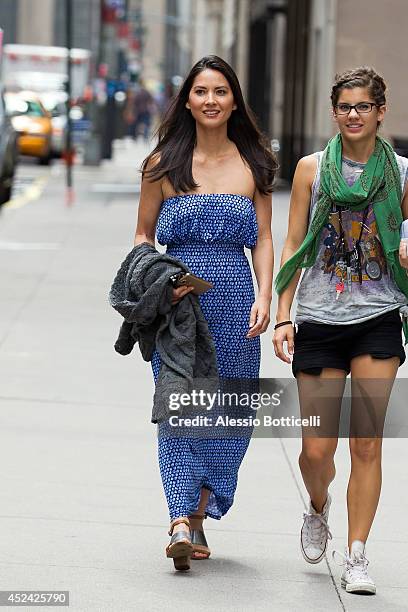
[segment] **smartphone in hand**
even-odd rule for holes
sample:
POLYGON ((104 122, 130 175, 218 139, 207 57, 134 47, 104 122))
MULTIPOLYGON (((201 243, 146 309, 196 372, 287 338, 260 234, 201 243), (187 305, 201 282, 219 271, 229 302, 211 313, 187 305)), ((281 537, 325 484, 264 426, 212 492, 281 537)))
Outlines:
POLYGON ((170 279, 174 287, 191 286, 195 289, 191 292, 196 295, 200 295, 213 288, 213 284, 212 283, 193 274, 181 272, 181 273, 171 276, 170 279))

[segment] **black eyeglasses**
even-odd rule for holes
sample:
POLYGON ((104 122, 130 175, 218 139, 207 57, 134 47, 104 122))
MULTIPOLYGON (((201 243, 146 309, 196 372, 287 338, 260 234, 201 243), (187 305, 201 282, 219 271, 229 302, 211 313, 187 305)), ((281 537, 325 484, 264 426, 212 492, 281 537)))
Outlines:
POLYGON ((368 102, 362 102, 355 105, 351 105, 346 103, 342 103, 335 105, 336 114, 341 115, 348 115, 353 108, 359 114, 363 114, 370 113, 374 107, 378 107, 378 105, 374 103, 368 102))

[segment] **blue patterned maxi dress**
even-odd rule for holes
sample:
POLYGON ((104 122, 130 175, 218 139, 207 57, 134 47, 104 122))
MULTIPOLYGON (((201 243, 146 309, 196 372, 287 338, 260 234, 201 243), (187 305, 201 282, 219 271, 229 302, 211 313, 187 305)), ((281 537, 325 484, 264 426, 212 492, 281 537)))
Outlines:
MULTIPOLYGON (((257 243, 257 222, 253 201, 246 196, 230 194, 185 194, 163 200, 157 224, 157 238, 160 244, 167 245, 167 253, 184 261, 194 274, 213 282, 214 288, 200 297, 200 303, 216 346, 217 362, 220 377, 231 378, 255 378, 259 377, 260 353, 260 337, 247 339, 250 311, 255 297, 250 267, 244 251, 244 246, 251 248, 257 243)), ((219 519, 228 511, 233 502, 239 468, 249 443, 249 437, 200 439, 160 435, 159 424, 158 447, 159 465, 171 520, 192 514, 197 510, 201 488, 205 487, 211 491, 206 511, 207 516, 219 519)), ((152 362, 155 380, 160 368, 160 359, 155 352, 152 362)))

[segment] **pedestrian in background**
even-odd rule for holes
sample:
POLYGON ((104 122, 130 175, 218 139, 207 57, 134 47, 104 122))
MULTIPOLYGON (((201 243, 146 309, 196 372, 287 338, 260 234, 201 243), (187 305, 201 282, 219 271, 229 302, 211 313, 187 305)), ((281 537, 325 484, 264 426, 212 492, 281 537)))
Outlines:
MULTIPOLYGON (((289 355, 293 354, 292 369, 297 380, 301 412, 304 417, 319 413, 328 435, 304 431, 299 462, 304 482, 310 496, 309 511, 305 513, 301 534, 301 551, 307 563, 318 563, 324 558, 330 533, 328 522, 331 499, 328 488, 335 475, 334 456, 338 442, 339 417, 346 376, 351 372, 352 390, 352 407, 350 429, 351 472, 347 492, 348 520, 348 538, 341 584, 350 593, 376 593, 376 587, 368 573, 365 546, 376 512, 381 488, 381 459, 383 426, 390 393, 398 368, 406 360, 401 335, 402 322, 399 311, 406 313, 408 290, 408 256, 400 245, 400 229, 403 219, 408 217, 407 173, 408 160, 395 154, 390 144, 377 134, 386 112, 386 83, 372 68, 358 68, 337 76, 331 94, 333 116, 339 131, 324 150, 301 159, 297 166, 292 189, 288 231, 276 284, 279 300, 274 339, 275 354, 288 364, 291 360, 282 347, 286 341, 289 355), (297 296, 296 335, 290 317, 290 312, 301 269, 305 268, 297 296)), ((407 334, 407 321, 404 317, 404 330, 407 334)))
POLYGON ((163 120, 164 117, 175 94, 174 87, 170 79, 167 79, 165 83, 161 83, 159 90, 155 98, 155 101, 160 121, 163 120))
POLYGON ((150 130, 155 107, 155 102, 153 97, 146 88, 142 79, 140 79, 134 91, 129 91, 128 98, 124 114, 125 121, 128 125, 128 135, 136 139, 141 134, 146 142, 150 139, 150 130))
MULTIPOLYGON (((200 297, 201 306, 216 347, 218 370, 221 378, 238 379, 259 377, 260 335, 268 328, 272 286, 273 250, 271 231, 271 191, 277 164, 268 143, 260 133, 244 100, 237 77, 230 66, 217 56, 208 56, 200 60, 192 69, 170 106, 158 131, 158 145, 143 163, 143 175, 135 244, 146 242, 154 245, 156 233, 160 244, 167 245, 167 253, 185 263, 193 273, 213 283, 213 288, 200 297), (255 298, 250 266, 243 248, 251 248, 259 295, 255 298)), ((227 513, 233 503, 239 468, 249 444, 249 437, 195 438, 167 436, 165 426, 160 423, 158 434, 159 465, 170 516, 171 541, 166 550, 167 556, 174 559, 176 569, 190 569, 190 559, 206 559, 211 555, 203 531, 203 519, 208 516, 218 520, 227 513)), ((183 299, 192 288, 184 287, 173 290, 173 304, 183 299)), ((154 376, 156 381, 161 365, 157 351, 153 359, 154 376)))

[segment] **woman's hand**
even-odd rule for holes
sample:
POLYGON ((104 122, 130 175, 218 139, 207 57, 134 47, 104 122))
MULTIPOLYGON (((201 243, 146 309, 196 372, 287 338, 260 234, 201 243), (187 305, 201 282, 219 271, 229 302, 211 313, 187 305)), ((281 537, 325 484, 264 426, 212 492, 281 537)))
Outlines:
POLYGON ((258 297, 252 305, 249 323, 249 330, 246 336, 248 338, 252 338, 257 336, 266 331, 268 327, 270 320, 270 306, 271 300, 267 298, 262 297, 258 297))
POLYGON ((180 286, 182 287, 174 288, 173 291, 173 296, 171 302, 172 306, 178 303, 183 297, 192 291, 193 291, 194 287, 190 286, 180 286))
POLYGON ((289 356, 290 355, 293 355, 294 349, 294 327, 291 323, 277 328, 274 333, 273 340, 274 348, 276 356, 286 363, 290 364, 291 360, 289 356), (287 347, 289 355, 284 352, 284 347, 283 349, 284 342, 287 342, 287 347))
POLYGON ((408 241, 404 239, 405 240, 401 240, 399 250, 399 259, 401 266, 407 270, 408 270, 408 241))

